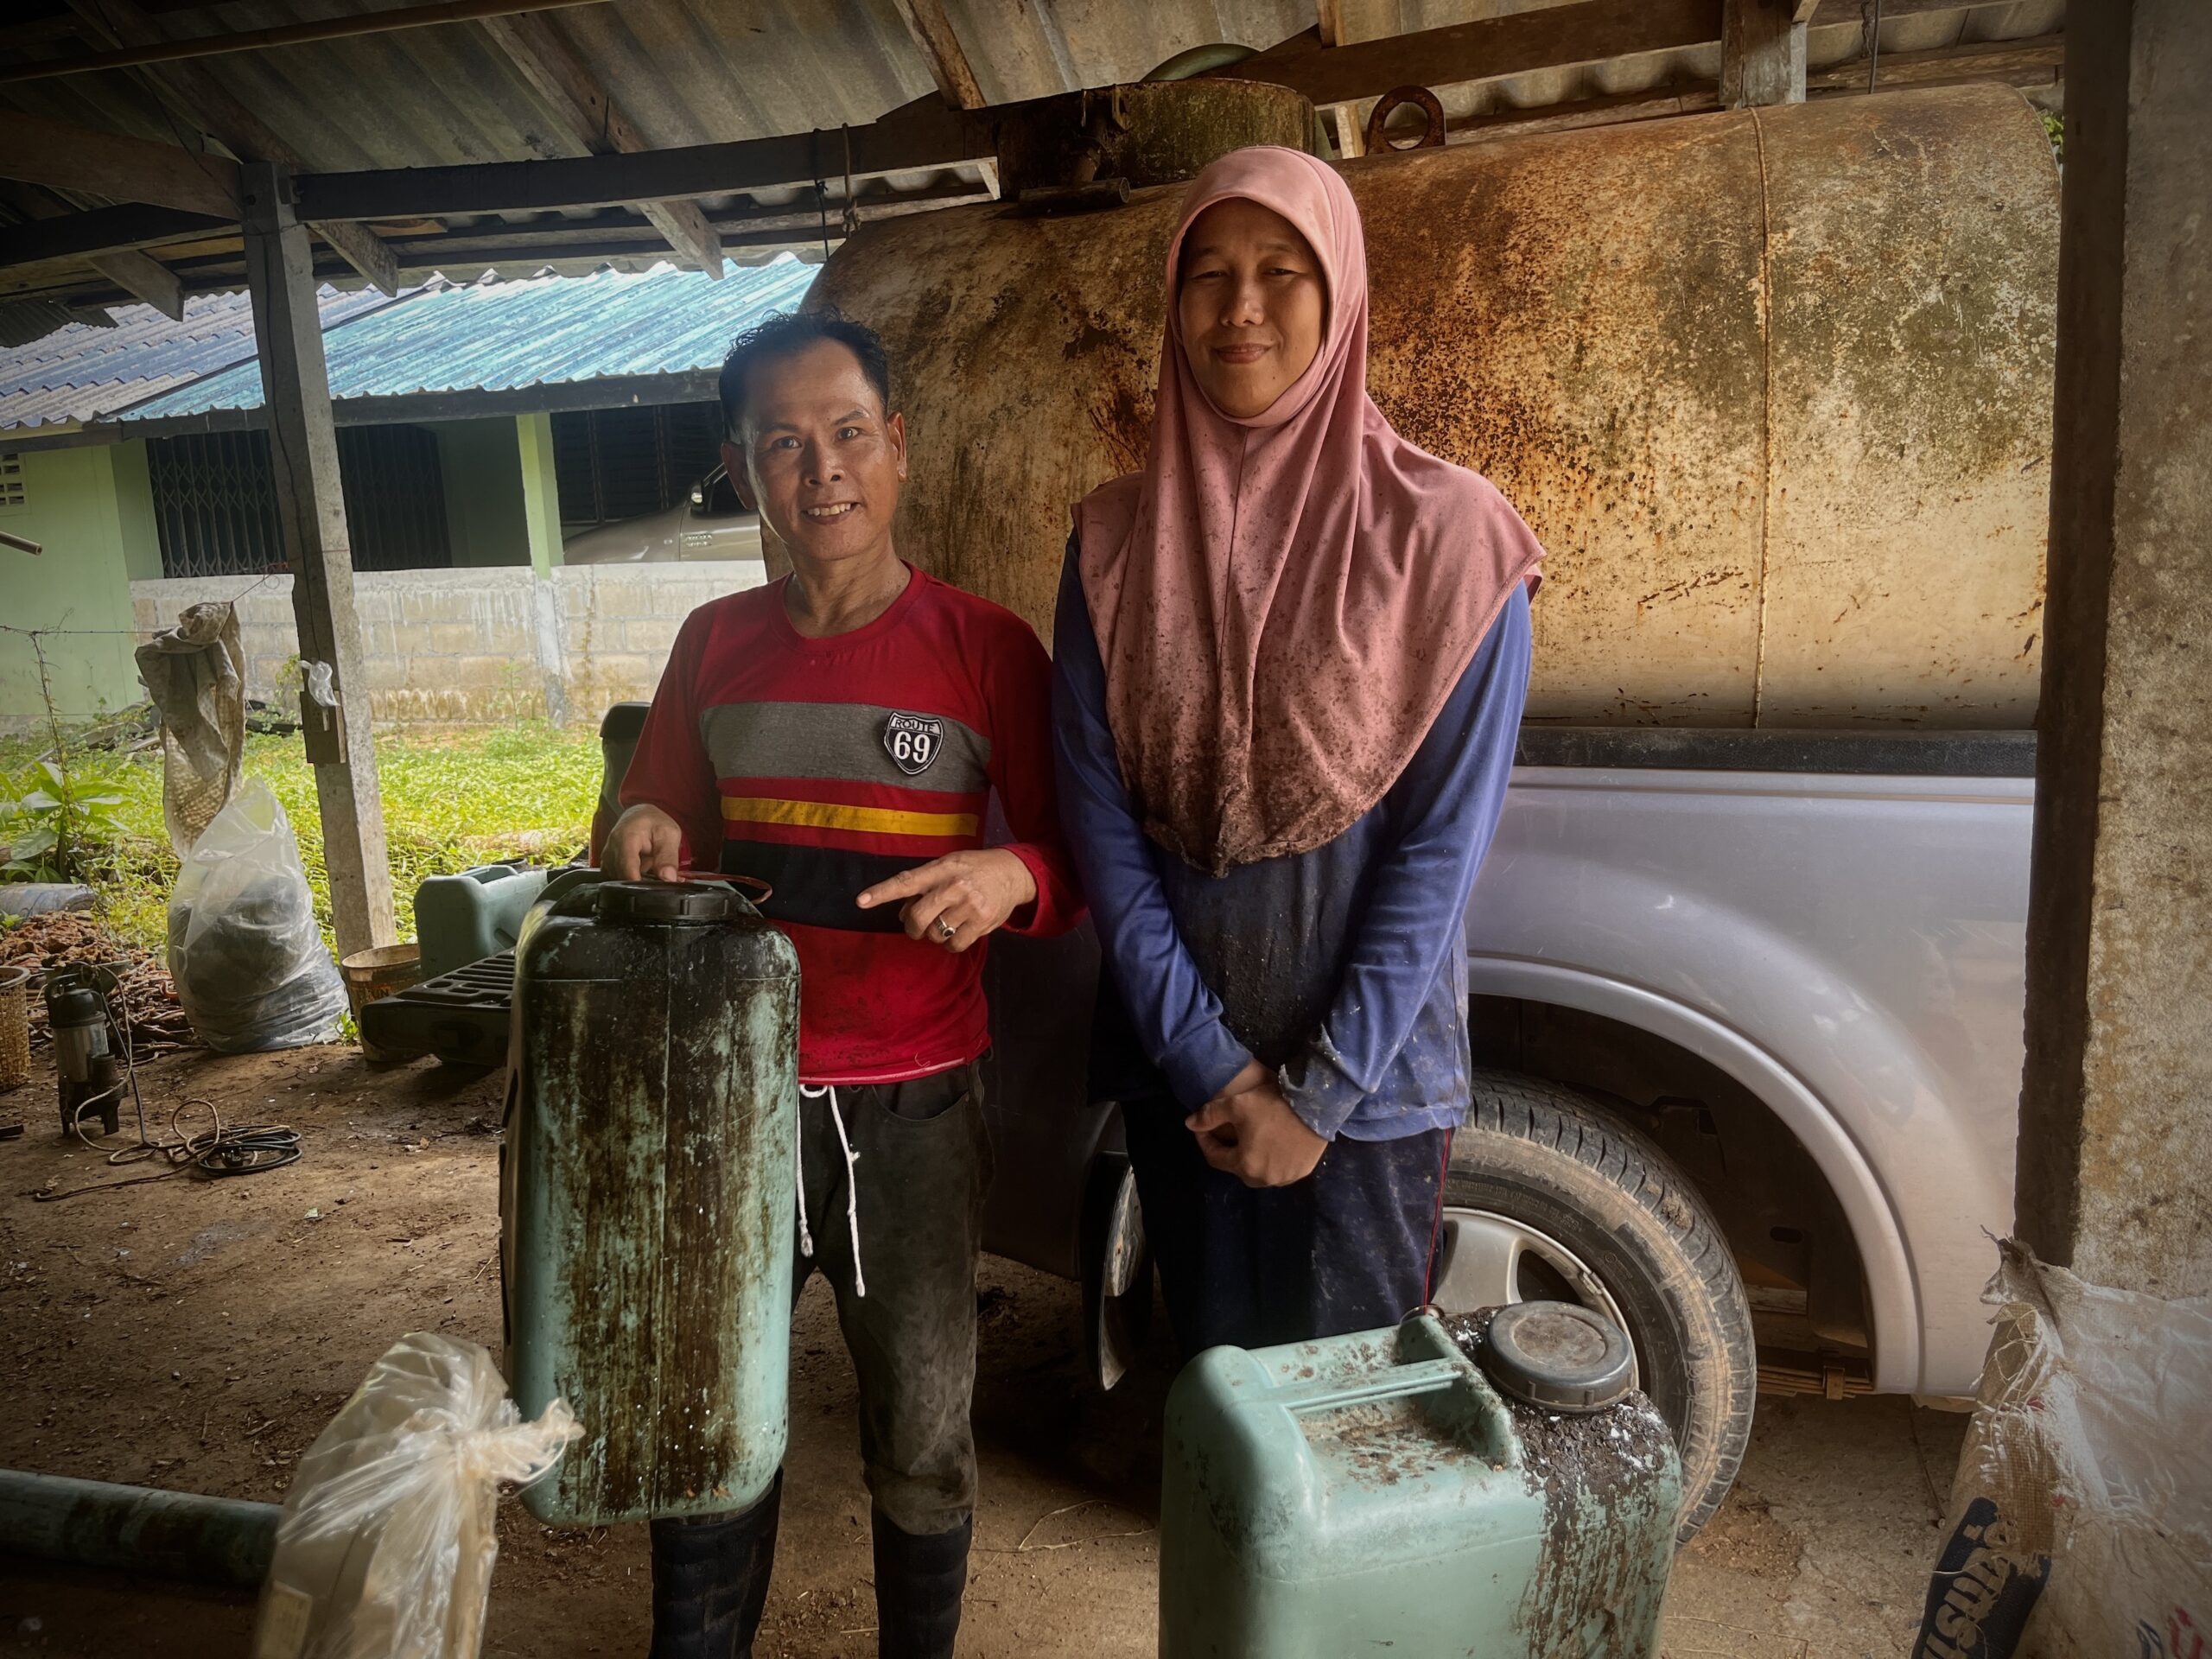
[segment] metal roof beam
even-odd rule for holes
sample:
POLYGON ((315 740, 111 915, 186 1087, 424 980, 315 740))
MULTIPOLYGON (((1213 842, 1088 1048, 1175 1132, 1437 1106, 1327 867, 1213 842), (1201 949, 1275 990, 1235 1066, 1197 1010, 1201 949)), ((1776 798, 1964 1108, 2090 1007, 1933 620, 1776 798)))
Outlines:
POLYGON ((41 60, 0 67, 0 83, 46 79, 232 54, 590 4, 606 3, 606 0, 440 0, 439 3, 414 5, 297 23, 178 39, 161 39, 72 58, 41 60))
POLYGON ((1216 73, 1222 78, 1261 80, 1287 86, 1305 93, 1317 106, 1350 102, 1409 84, 1435 88, 1642 53, 1705 44, 1720 39, 1721 0, 1579 0, 1572 3, 1333 47, 1325 46, 1316 28, 1216 73))
MULTIPOLYGON (((550 109, 569 139, 592 154, 639 154, 652 148, 582 57, 542 16, 512 16, 484 20, 484 29, 550 109)), ((681 259, 719 280, 724 265, 719 238, 695 201, 643 200, 637 205, 681 259)))
POLYGON ((854 178, 944 166, 995 154, 989 124, 946 110, 933 94, 866 126, 735 142, 575 158, 299 175, 301 214, 315 219, 378 220, 549 211, 735 194, 807 182, 843 173, 848 140, 854 178))
POLYGON ((947 102, 961 109, 982 108, 986 101, 972 66, 941 0, 893 0, 929 66, 933 79, 947 102))
POLYGON ((239 213, 238 166, 227 158, 0 110, 0 176, 124 201, 136 201, 237 219, 239 213))

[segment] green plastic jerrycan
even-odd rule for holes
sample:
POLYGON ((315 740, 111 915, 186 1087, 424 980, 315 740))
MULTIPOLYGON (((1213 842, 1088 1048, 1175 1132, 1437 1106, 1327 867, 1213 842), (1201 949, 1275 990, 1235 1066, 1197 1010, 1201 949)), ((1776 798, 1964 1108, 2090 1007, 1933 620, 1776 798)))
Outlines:
POLYGON ((423 979, 435 978, 514 947, 523 919, 554 872, 513 863, 499 863, 425 879, 416 890, 415 913, 423 979))
POLYGON ((584 1525, 747 1508, 767 1491, 785 1451, 793 1220, 799 968, 791 944, 732 887, 710 882, 614 881, 576 875, 558 880, 525 920, 517 952, 507 1128, 502 1154, 503 1265, 510 1380, 525 1418, 565 1398, 585 1431, 552 1476, 525 1491, 527 1506, 545 1522, 584 1525))
POLYGON ((1195 1357, 1176 1382, 1167 1408, 1161 1522, 1159 1651, 1163 1659, 1332 1659, 1383 1653, 1408 1659, 1624 1659, 1656 1653, 1659 1610, 1674 1548, 1680 1466, 1664 1425, 1641 1396, 1579 1423, 1576 1445, 1562 1446, 1563 1415, 1508 1403, 1432 1315, 1418 1313, 1396 1328, 1257 1351, 1219 1347, 1195 1357))

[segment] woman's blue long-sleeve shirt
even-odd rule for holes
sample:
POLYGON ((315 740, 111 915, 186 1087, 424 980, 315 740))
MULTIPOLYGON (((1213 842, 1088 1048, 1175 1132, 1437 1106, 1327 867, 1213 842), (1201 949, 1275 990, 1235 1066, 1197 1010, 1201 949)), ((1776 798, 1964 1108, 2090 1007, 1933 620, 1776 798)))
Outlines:
POLYGON ((1192 868, 1146 836, 1125 788, 1107 716, 1103 668, 1071 550, 1061 582, 1056 620, 1053 728, 1062 816, 1126 1022, 1102 1015, 1097 1041, 1134 1046, 1102 1068, 1126 1091, 1162 1087, 1190 1109, 1211 1098, 1255 1057, 1276 1069, 1291 1107, 1319 1135, 1378 1141, 1459 1123, 1469 1099, 1464 920, 1470 892, 1501 812, 1528 684, 1532 642, 1527 595, 1516 587, 1405 770, 1382 801, 1333 841, 1305 853, 1260 861, 1215 877, 1192 868))

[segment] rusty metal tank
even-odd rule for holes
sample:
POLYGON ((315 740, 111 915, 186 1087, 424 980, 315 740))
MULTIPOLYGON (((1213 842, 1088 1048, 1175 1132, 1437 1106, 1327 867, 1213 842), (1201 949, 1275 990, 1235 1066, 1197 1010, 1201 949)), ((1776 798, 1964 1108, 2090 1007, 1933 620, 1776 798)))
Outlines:
MULTIPOLYGON (((1992 86, 1910 92, 1376 156, 1343 165, 1367 224, 1372 295, 1371 391, 1400 432, 1491 478, 1526 515, 1550 552, 1536 608, 1532 718, 1585 722, 1791 727, 1900 724, 1977 728, 2028 724, 2037 697, 2046 530, 2057 235, 2057 169, 2037 116, 2014 90, 1992 86)), ((993 203, 868 225, 829 260, 810 295, 882 331, 915 459, 901 524, 901 550, 945 578, 1008 605, 1046 632, 1072 501, 1144 459, 1161 333, 1162 262, 1181 188, 1135 190, 1123 207, 1054 219, 993 203)))

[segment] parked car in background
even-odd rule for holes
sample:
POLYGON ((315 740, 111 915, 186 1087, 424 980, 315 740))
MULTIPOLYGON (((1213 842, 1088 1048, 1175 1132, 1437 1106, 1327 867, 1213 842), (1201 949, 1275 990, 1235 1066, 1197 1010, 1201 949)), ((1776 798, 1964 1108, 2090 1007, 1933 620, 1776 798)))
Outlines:
MULTIPOLYGON (((1684 1463, 1683 1536, 1710 1517, 1735 1478, 1758 1393, 1966 1395, 1974 1389, 1990 1333, 1979 1296, 2011 1221, 2014 1139, 2024 1051, 2024 944, 2034 768, 2033 733, 1564 728, 1525 725, 1501 823, 1465 918, 1475 1105, 1452 1145, 1433 1299, 1454 1313, 1522 1300, 1573 1300, 1606 1313, 1630 1334, 1640 1384, 1673 1426, 1684 1463)), ((994 938, 985 972, 995 1038, 985 1098, 998 1169, 984 1223, 986 1249, 1084 1283, 1087 1347, 1106 1386, 1132 1363, 1154 1292, 1117 1109, 1084 1088, 1098 948, 1088 925, 1060 939, 994 938)))
POLYGON ((742 507, 721 465, 693 485, 686 501, 652 514, 603 525, 564 538, 563 561, 570 565, 690 561, 760 561, 763 557, 759 517, 742 507))

